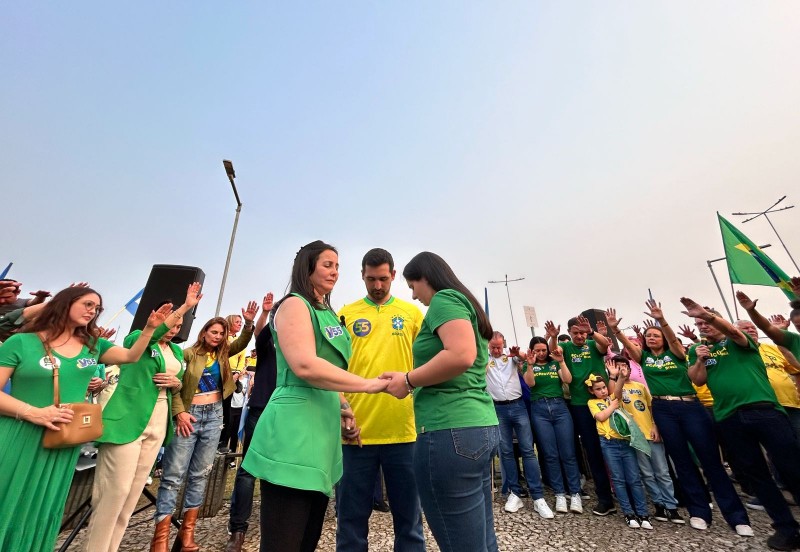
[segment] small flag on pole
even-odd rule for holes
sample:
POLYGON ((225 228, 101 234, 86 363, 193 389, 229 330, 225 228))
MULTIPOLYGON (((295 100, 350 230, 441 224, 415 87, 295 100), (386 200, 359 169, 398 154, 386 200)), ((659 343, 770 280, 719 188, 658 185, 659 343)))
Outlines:
POLYGON ((9 272, 13 264, 13 262, 10 262, 4 270, 0 274, 0 279, 5 279, 9 272))
POLYGON ((488 293, 488 288, 484 287, 485 297, 485 302, 484 309, 485 309, 485 313, 489 318, 489 312, 488 293))
POLYGON ((718 214, 730 279, 733 283, 779 287, 790 300, 796 298, 790 287, 788 275, 768 256, 753 242, 724 218, 718 214))
POLYGON ((125 304, 125 308, 131 315, 135 315, 136 312, 139 305, 139 300, 141 299, 144 289, 144 287, 132 298, 125 304))

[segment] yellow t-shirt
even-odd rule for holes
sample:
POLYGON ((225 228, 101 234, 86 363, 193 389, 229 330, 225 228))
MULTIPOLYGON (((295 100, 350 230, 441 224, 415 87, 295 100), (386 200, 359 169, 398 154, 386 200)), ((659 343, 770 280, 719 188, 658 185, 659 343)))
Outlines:
MULTIPOLYGON (((247 349, 243 349, 242 351, 235 355, 229 355, 229 362, 231 371, 242 371, 246 369, 246 364, 245 359, 247 355, 247 349)), ((228 338, 229 344, 236 340, 237 336, 229 336, 228 338)))
POLYGON ((256 358, 253 358, 249 356, 248 355, 245 359, 245 368, 249 370, 251 368, 256 366, 257 360, 256 358))
MULTIPOLYGON (((423 314, 416 306, 392 296, 387 302, 379 306, 369 299, 365 298, 345 306, 337 314, 344 318, 346 327, 351 336, 352 350, 348 371, 366 378, 374 378, 385 372, 410 372, 413 368, 412 344, 422 326, 423 314)), ((363 444, 388 444, 414 442, 416 437, 413 401, 411 395, 399 401, 388 394, 345 393, 354 412, 363 444)))
POLYGON ((707 408, 713 407, 714 401, 713 397, 707 385, 698 386, 693 383, 692 385, 696 391, 698 399, 703 406, 707 408))
POLYGON ((652 415, 652 398, 648 389, 640 383, 632 381, 628 381, 623 385, 621 406, 631 417, 648 440, 652 440, 651 432, 655 424, 652 415))
POLYGON ((763 343, 759 345, 759 351, 766 367, 770 384, 773 389, 780 404, 785 407, 800 408, 800 398, 794 379, 791 374, 797 374, 798 372, 795 368, 791 366, 784 356, 776 346, 771 344, 763 343))
MULTIPOLYGON (((599 436, 608 439, 623 439, 623 437, 611 427, 610 418, 603 421, 596 420, 596 426, 599 436)), ((587 405, 593 418, 598 413, 608 408, 610 403, 610 399, 603 400, 601 399, 593 398, 588 401, 587 405)))

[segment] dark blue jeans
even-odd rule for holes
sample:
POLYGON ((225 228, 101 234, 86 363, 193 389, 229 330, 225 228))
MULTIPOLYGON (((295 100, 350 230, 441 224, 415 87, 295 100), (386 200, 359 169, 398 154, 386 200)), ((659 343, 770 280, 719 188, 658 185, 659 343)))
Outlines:
POLYGON ((490 463, 499 443, 498 426, 487 426, 439 430, 418 434, 414 458, 414 472, 421 503, 428 524, 441 552, 494 552, 498 550, 493 519, 490 463))
POLYGON ((580 475, 577 462, 574 441, 574 429, 572 419, 564 398, 543 398, 532 402, 532 412, 531 417, 534 431, 538 439, 540 453, 543 458, 553 491, 557 495, 565 495, 565 475, 570 494, 580 493, 580 475))
POLYGON ((513 435, 516 434, 523 462, 523 468, 531 496, 535 500, 544 496, 539 467, 533 449, 533 438, 530 419, 524 403, 521 399, 510 404, 500 405, 496 404, 495 409, 499 423, 500 443, 500 456, 503 467, 503 473, 509 488, 513 493, 519 496, 521 492, 514 453, 513 435))
POLYGON ((607 439, 601 436, 600 445, 605 461, 608 466, 616 492, 616 496, 623 513, 627 515, 635 514, 639 516, 648 516, 647 504, 643 484, 640 477, 638 462, 635 451, 625 439, 607 439), (629 493, 633 500, 633 505, 629 499, 629 493))
POLYGON ((704 484, 695 465, 689 448, 690 444, 701 464, 705 477, 710 485, 724 518, 731 527, 741 524, 749 525, 749 519, 745 509, 721 463, 719 449, 711 421, 703 406, 697 401, 673 401, 654 399, 652 403, 653 417, 664 442, 667 453, 672 459, 690 516, 703 518, 707 523, 711 523, 711 512, 705 491, 704 484))
MULTIPOLYGON (((236 476, 233 493, 231 498, 229 531, 234 532, 246 532, 248 525, 248 520, 251 516, 255 483, 255 478, 242 467, 240 463, 236 476)), ((264 409, 260 408, 250 408, 248 412, 244 427, 243 444, 243 454, 247 453, 257 422, 264 409)))
POLYGON ((721 438, 725 440, 730 455, 729 460, 749 481, 756 495, 773 521, 775 529, 781 533, 792 535, 798 531, 799 526, 771 475, 762 451, 762 446, 770 456, 784 483, 795 496, 800 492, 800 473, 797 468, 797 462, 800 457, 800 446, 795 439, 793 430, 786 414, 772 407, 748 409, 746 405, 724 420, 717 422, 721 438))
POLYGON ((569 408, 575 430, 578 434, 588 460, 589 466, 595 486, 595 491, 600 505, 613 505, 610 485, 596 427, 596 422, 591 414, 587 405, 574 405, 570 404, 569 408))
POLYGON ((366 552, 368 548, 369 519, 372 512, 373 494, 378 467, 382 469, 394 526, 394 550, 425 552, 422 522, 422 513, 414 477, 413 464, 415 442, 394 444, 357 446, 343 445, 343 476, 337 489, 337 519, 336 548, 338 552, 366 552))

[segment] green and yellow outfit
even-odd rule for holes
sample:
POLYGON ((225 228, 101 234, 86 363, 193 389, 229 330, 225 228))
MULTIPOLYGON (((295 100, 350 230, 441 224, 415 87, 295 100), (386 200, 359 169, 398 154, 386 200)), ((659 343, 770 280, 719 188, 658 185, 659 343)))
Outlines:
MULTIPOLYGON (((80 451, 80 446, 61 449, 46 449, 41 446, 44 427, 5 416, 0 416, 0 515, 0 551, 33 551, 52 552, 57 538, 67 497, 80 451)), ((11 396, 38 408, 52 405, 54 397, 52 368, 38 335, 30 333, 12 335, 0 348, 0 367, 13 368, 11 396)), ((85 345, 75 357, 67 358, 52 350, 53 356, 60 365, 59 374, 60 397, 62 403, 79 403, 85 400, 87 389, 99 358, 114 345, 105 339, 96 339, 93 352, 85 345)))

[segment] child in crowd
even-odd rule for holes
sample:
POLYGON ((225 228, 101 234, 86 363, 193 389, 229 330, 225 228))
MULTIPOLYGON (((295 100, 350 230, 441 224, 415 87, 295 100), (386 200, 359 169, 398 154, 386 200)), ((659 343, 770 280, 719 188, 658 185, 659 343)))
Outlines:
POLYGON ((664 446, 653 419, 651 407, 652 399, 648 389, 640 383, 631 380, 631 370, 628 359, 621 356, 616 356, 606 362, 610 381, 614 382, 614 396, 622 398, 622 407, 630 416, 648 440, 650 447, 650 456, 639 450, 635 450, 641 478, 655 506, 655 519, 659 521, 670 521, 679 524, 686 523, 678 512, 672 480, 670 476, 664 446))
POLYGON ((595 398, 588 401, 587 405, 596 422, 602 453, 609 471, 612 483, 616 491, 616 496, 625 517, 626 525, 631 528, 653 529, 649 519, 644 489, 639 473, 639 468, 635 452, 623 435, 618 432, 611 420, 615 412, 624 417, 619 411, 619 400, 614 396, 609 396, 607 385, 601 376, 592 376, 584 382, 595 398), (628 492, 633 497, 634 505, 630 504, 628 492))

